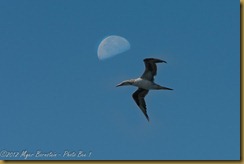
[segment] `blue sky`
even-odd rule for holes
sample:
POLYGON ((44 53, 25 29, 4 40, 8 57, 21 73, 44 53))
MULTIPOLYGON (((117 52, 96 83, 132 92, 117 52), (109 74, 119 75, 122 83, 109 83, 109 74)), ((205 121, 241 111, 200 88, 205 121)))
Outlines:
POLYGON ((53 0, 48 1, 14 0, 2 0, 0 4, 0 106, 1 113, 0 118, 1 137, 0 142, 0 159, 25 159, 19 155, 25 151, 36 156, 37 150, 46 153, 52 152, 58 154, 56 158, 49 158, 31 157, 27 159, 70 159, 79 160, 87 159, 136 160, 140 159, 149 160, 235 160, 240 159, 240 47, 239 0, 206 0, 202 1, 190 0, 115 0, 75 0, 71 1, 53 0), (146 98, 150 122, 148 123, 144 116, 136 105, 131 96, 136 87, 127 87, 115 88, 116 84, 124 80, 139 77, 144 71, 143 58, 153 57, 165 60, 168 64, 159 64, 157 77, 154 82, 175 89, 171 91, 150 91, 146 98), (97 54, 97 48, 100 41, 105 37, 110 35, 118 35, 126 38, 131 43, 131 49, 124 53, 104 61, 99 61, 97 54), (6 153, 21 153, 15 157, 7 157, 6 153), (85 152, 87 157, 78 157, 79 150, 85 152), (74 157, 64 156, 64 152, 75 153, 74 157))

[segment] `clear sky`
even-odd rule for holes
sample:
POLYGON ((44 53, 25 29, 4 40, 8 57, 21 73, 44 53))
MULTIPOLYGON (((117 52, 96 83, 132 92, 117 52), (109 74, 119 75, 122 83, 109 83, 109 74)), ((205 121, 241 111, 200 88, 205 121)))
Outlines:
POLYGON ((236 160, 240 158, 240 49, 239 0, 173 0, 56 0, 43 1, 39 0, 1 0, 0 5, 0 130, 0 159, 24 159, 27 153, 34 154, 27 159, 80 159, 139 160, 215 160, 220 159, 236 160), (143 58, 153 57, 165 60, 168 64, 159 64, 155 83, 175 89, 171 91, 150 91, 146 98, 150 122, 148 122, 131 97, 136 88, 132 87, 115 88, 116 84, 124 80, 139 77, 144 71, 143 58), (103 61, 99 61, 97 54, 98 43, 105 37, 111 35, 118 35, 127 39, 131 45, 131 49, 124 53, 103 61), (35 156, 38 151, 44 153, 56 153, 57 157, 43 158, 35 156), (78 157, 79 151, 83 151, 86 157, 78 157), (16 156, 6 156, 14 152, 16 156))

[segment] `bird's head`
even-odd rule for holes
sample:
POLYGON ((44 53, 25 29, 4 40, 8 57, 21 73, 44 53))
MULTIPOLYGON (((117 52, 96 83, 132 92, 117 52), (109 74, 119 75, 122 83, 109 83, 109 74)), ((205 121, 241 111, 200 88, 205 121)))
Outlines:
POLYGON ((135 80, 126 80, 122 82, 117 85, 116 87, 122 86, 133 85, 134 81, 135 80))

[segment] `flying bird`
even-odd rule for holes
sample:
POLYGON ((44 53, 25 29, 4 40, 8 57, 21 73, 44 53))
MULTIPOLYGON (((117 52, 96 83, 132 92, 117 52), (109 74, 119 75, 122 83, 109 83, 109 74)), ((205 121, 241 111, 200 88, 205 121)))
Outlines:
POLYGON ((149 90, 173 90, 173 89, 158 85, 159 84, 154 83, 154 76, 156 76, 157 72, 157 68, 156 63, 166 63, 168 62, 159 59, 153 58, 146 58, 145 60, 144 58, 145 70, 141 77, 134 79, 126 80, 118 84, 116 87, 130 85, 138 87, 138 88, 132 95, 133 99, 144 114, 148 121, 149 121, 149 117, 147 113, 146 103, 144 97, 148 94, 149 90))

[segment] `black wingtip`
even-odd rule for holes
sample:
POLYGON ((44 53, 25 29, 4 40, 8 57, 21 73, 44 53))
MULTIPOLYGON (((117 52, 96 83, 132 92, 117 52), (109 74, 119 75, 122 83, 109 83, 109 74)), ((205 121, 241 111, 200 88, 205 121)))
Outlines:
POLYGON ((158 60, 156 63, 168 63, 166 61, 159 59, 158 60))
POLYGON ((152 61, 156 63, 168 63, 165 61, 160 59, 154 58, 146 58, 142 61, 146 62, 147 61, 152 61))
POLYGON ((149 116, 146 114, 145 113, 146 118, 148 121, 149 123, 150 121, 149 116))

